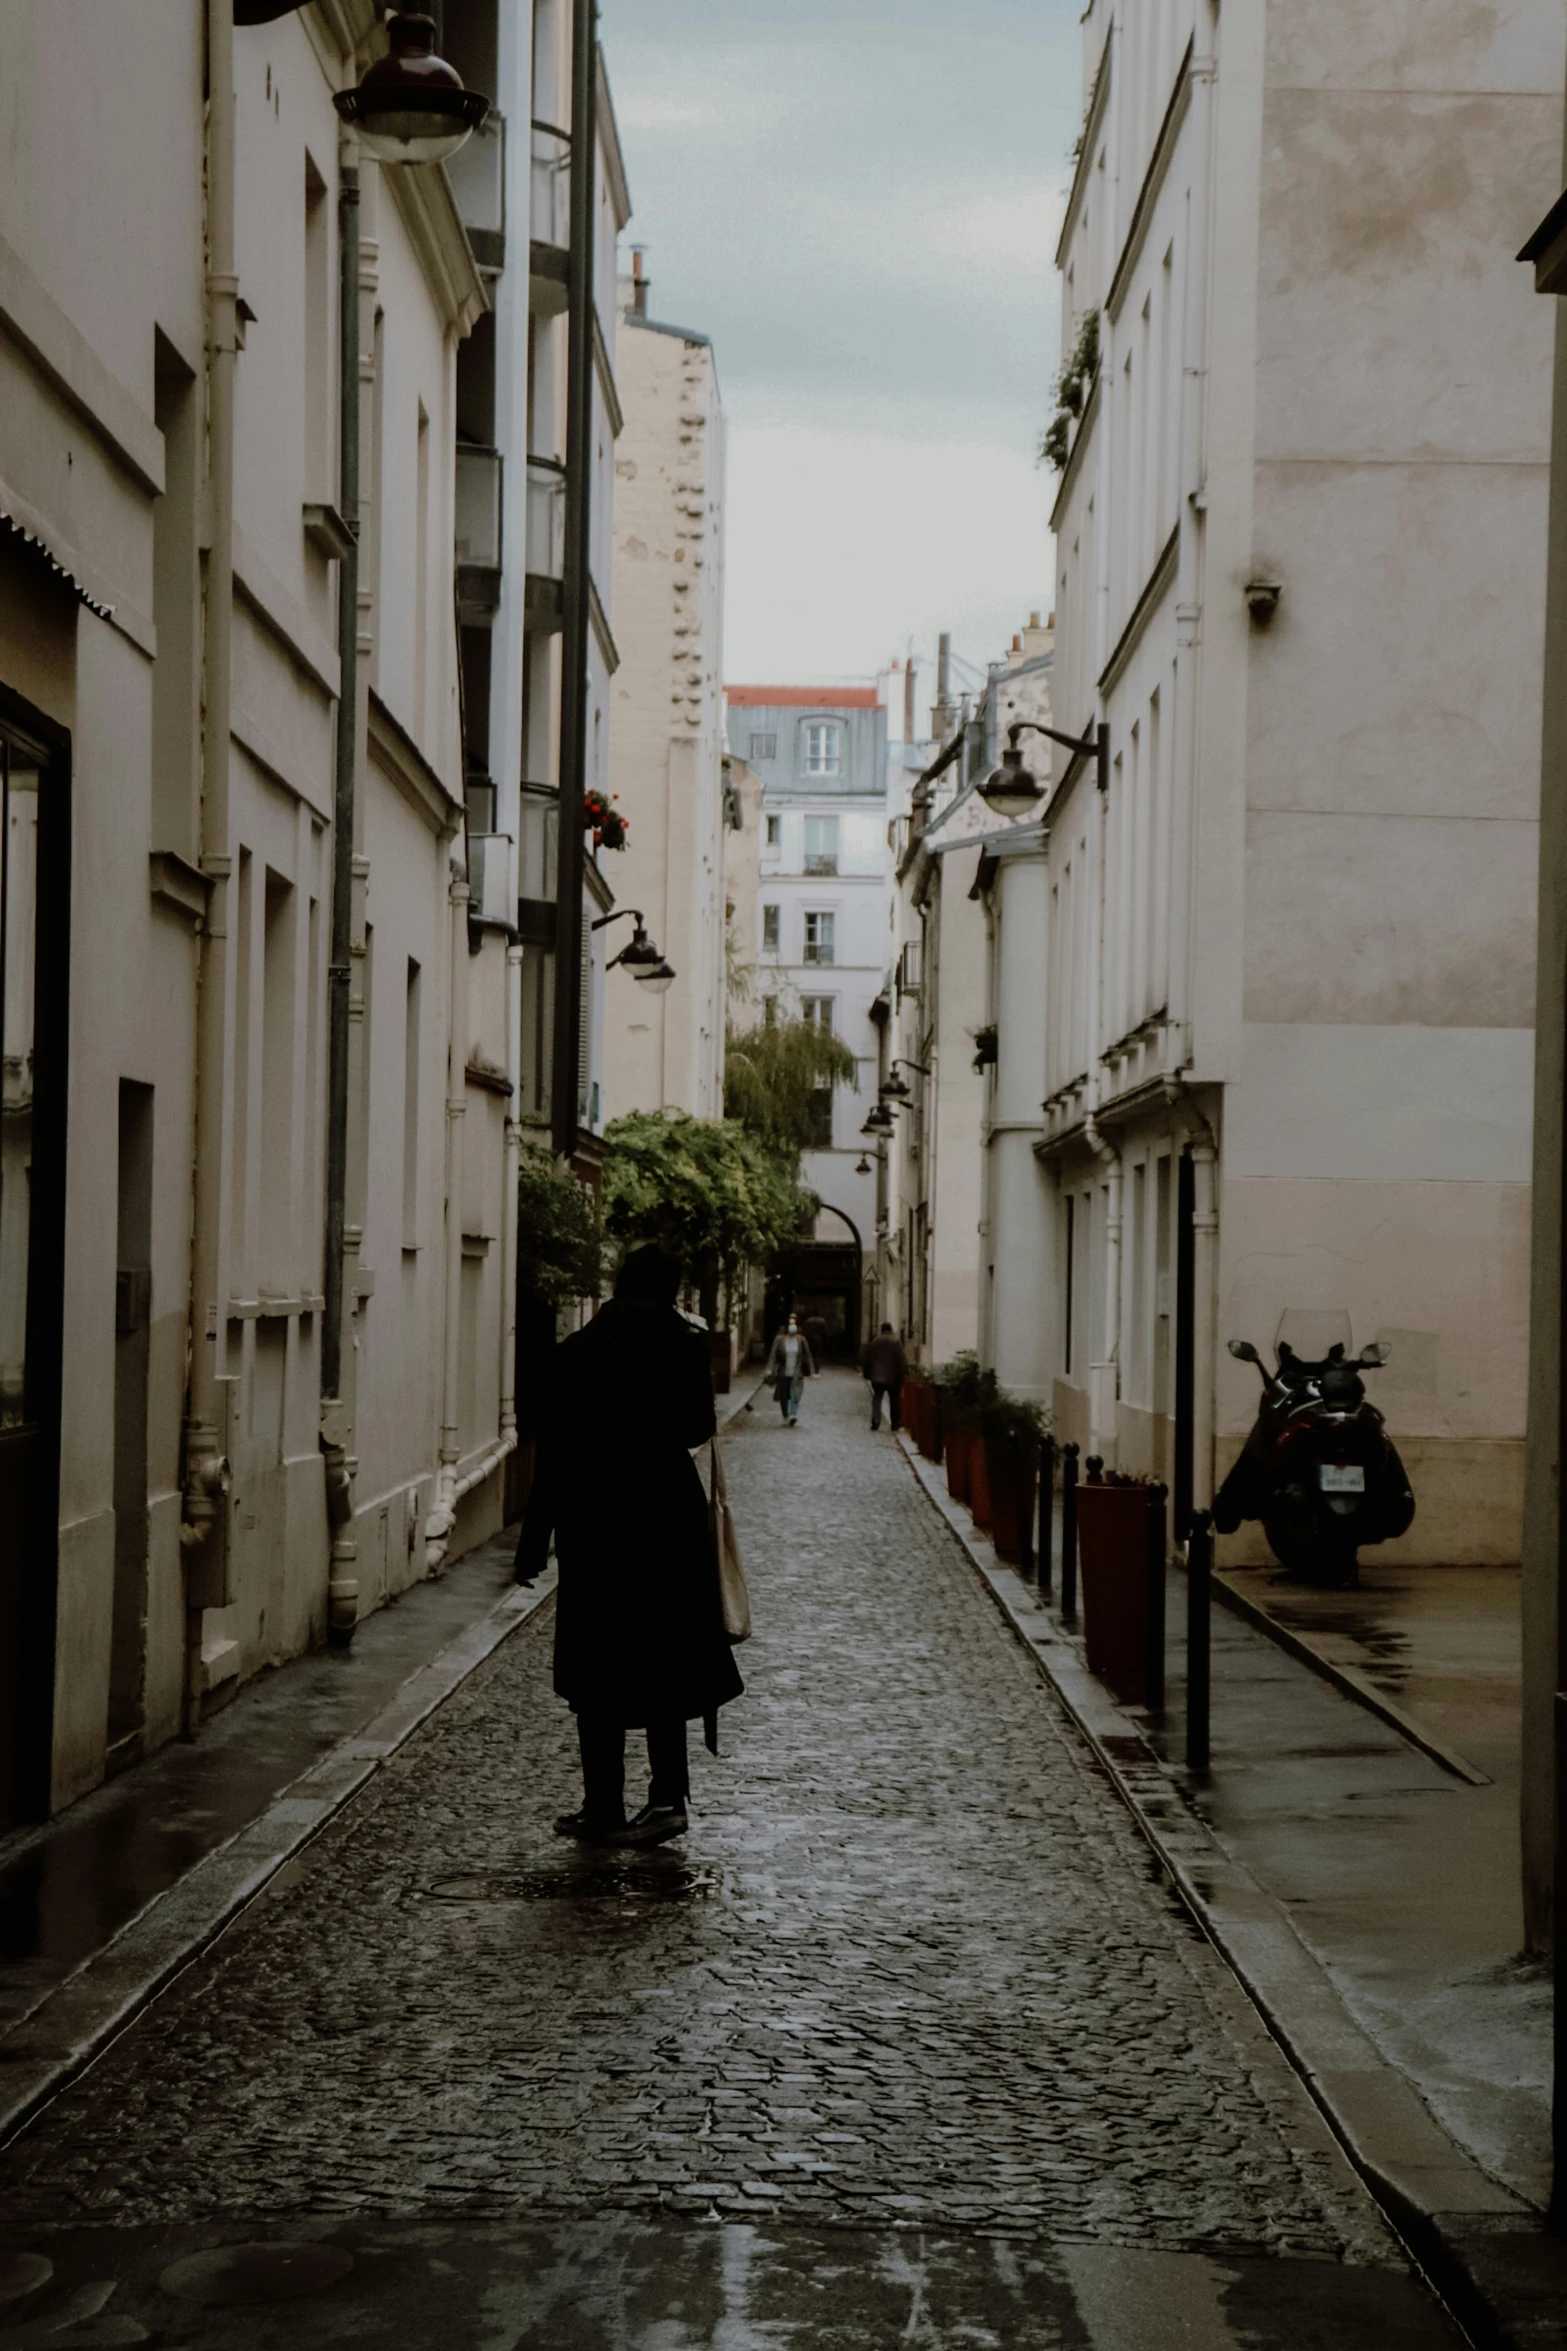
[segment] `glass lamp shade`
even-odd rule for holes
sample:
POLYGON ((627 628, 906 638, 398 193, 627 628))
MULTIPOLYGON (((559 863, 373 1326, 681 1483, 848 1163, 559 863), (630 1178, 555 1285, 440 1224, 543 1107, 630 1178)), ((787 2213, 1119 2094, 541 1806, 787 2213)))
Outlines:
POLYGON ((639 966, 650 970, 662 964, 664 959, 656 944, 652 943, 644 926, 638 921, 631 941, 616 960, 631 969, 634 976, 639 976, 639 966))
POLYGON ((856 1167, 856 1174, 862 1176, 868 1175, 873 1172, 871 1163, 866 1155, 862 1154, 861 1158, 856 1167))
POLYGON ((879 1104, 867 1115, 864 1131, 879 1134, 889 1132, 894 1126, 893 1114, 885 1104, 879 1104))
POLYGON ((1024 816, 1033 813, 1047 796, 1023 762, 1022 753, 1010 748, 1003 753, 1002 764, 992 772, 979 789, 989 806, 999 814, 1007 816, 1024 816))
POLYGON ((907 1101, 910 1096, 910 1087, 895 1069, 879 1086, 879 1098, 882 1103, 907 1101))
POLYGON ((634 976, 653 993, 662 993, 668 989, 677 975, 675 969, 661 957, 658 962, 650 967, 634 969, 634 976))
POLYGON ((454 69, 434 52, 435 24, 427 15, 398 12, 388 18, 389 54, 368 69, 358 88, 337 93, 333 101, 340 116, 357 130, 364 150, 380 162, 428 164, 446 160, 483 123, 490 110, 489 99, 465 89, 454 69))

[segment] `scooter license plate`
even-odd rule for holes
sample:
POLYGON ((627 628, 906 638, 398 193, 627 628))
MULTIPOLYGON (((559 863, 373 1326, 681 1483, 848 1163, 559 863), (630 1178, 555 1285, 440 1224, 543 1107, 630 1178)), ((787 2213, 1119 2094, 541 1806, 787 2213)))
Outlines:
POLYGON ((1361 1465, 1319 1464, 1320 1489, 1325 1493, 1360 1494, 1365 1493, 1365 1471, 1361 1465))

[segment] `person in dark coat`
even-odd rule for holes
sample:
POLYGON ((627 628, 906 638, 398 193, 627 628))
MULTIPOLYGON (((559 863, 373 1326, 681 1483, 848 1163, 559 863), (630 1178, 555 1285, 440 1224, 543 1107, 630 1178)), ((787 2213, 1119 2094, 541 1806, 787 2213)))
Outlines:
POLYGON ((862 1368, 872 1390, 871 1431, 879 1431, 883 1399, 888 1403, 891 1429, 896 1432, 901 1428, 901 1386, 906 1370, 904 1351, 889 1322, 884 1322, 877 1337, 868 1344, 862 1356, 862 1368))
POLYGON ((538 1467, 518 1546, 516 1580, 530 1583, 545 1566, 553 1533, 559 1565, 553 1687, 576 1713, 585 1789, 582 1809, 556 1821, 557 1832, 591 1842, 653 1844, 686 1831, 687 1725, 739 1696, 744 1687, 723 1627, 706 1494, 691 1453, 716 1433, 708 1343, 675 1311, 680 1269, 657 1248, 633 1252, 620 1269, 612 1301, 556 1350, 537 1450, 538 1467), (624 1796, 626 1729, 645 1729, 652 1778, 647 1804, 627 1823, 624 1796))

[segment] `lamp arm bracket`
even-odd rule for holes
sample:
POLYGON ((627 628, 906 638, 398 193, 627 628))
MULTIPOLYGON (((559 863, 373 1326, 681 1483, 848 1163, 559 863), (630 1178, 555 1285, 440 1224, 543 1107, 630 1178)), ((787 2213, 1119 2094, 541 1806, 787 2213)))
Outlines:
POLYGON ((639 925, 644 921, 642 910, 624 906, 593 920, 589 927, 592 931, 596 931, 623 918, 634 918, 639 925))

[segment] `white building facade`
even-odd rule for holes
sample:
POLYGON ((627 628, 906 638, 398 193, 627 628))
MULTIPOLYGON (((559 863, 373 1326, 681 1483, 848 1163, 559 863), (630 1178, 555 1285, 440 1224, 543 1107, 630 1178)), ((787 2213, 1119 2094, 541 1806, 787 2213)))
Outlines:
POLYGON ((1462 1562, 1517 1558, 1525 1375, 1535 804, 1550 338, 1511 265, 1560 157, 1563 29, 1558 9, 1428 5, 1402 29, 1359 0, 1305 12, 1093 0, 1084 17, 1086 126, 1060 247, 1065 348, 1083 361, 1057 505, 1055 723, 1075 736, 1110 727, 1107 790, 1090 758, 1057 752, 1039 852, 995 876, 1001 1069, 1014 1039, 1043 1105, 1043 1198, 994 1212, 1041 1221, 1042 1308, 1057 1431, 1201 1503, 1237 1453, 1255 1408, 1255 1377, 1223 1352, 1232 1334, 1268 1344, 1286 1308, 1347 1308, 1357 1343, 1389 1339, 1393 1358, 1377 1392, 1410 1469, 1420 1512, 1391 1557, 1462 1562))

